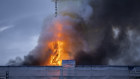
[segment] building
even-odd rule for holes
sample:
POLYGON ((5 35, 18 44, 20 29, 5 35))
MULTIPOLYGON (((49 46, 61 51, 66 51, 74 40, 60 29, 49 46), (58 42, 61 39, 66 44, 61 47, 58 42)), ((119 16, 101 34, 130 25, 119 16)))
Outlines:
POLYGON ((64 64, 61 66, 0 66, 0 79, 140 79, 140 66, 112 66, 94 65, 89 65, 87 66, 83 65, 75 66, 74 62, 70 61, 61 62, 64 64))

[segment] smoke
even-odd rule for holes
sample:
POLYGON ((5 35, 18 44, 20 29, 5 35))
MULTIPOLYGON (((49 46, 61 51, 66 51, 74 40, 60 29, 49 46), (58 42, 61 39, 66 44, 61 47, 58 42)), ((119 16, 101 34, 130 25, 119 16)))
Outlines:
POLYGON ((67 7, 60 7, 59 14, 57 18, 53 18, 50 20, 45 21, 44 27, 39 39, 38 44, 35 49, 30 52, 29 55, 25 56, 23 60, 19 58, 18 57, 16 62, 16 60, 12 60, 7 64, 12 65, 45 65, 44 62, 49 61, 49 57, 51 53, 52 52, 47 50, 45 44, 55 38, 53 29, 55 29, 54 27, 54 23, 58 21, 63 25, 63 32, 67 38, 66 40, 71 44, 68 44, 69 47, 66 47, 67 51, 72 58, 76 60, 76 64, 79 65, 140 65, 140 48, 140 32, 139 34, 140 26, 140 1, 138 0, 115 0, 117 1, 111 0, 82 0, 78 2, 78 7, 77 4, 70 5, 74 2, 69 0, 70 1, 64 1, 59 5, 66 4, 67 7), (49 29, 51 28, 52 30, 49 29))
POLYGON ((97 46, 96 48, 90 51, 90 53, 87 53, 83 51, 79 52, 79 54, 75 57, 78 65, 79 64, 93 65, 95 64, 100 65, 104 64, 105 65, 138 65, 140 64, 139 60, 140 60, 139 56, 140 54, 139 48, 140 48, 139 44, 139 40, 140 34, 139 36, 140 9, 140 4, 139 6, 140 1, 136 0, 115 0, 117 1, 109 0, 93 0, 95 1, 91 1, 91 5, 92 5, 94 9, 94 13, 91 18, 90 21, 90 25, 87 25, 91 28, 89 29, 95 29, 99 30, 95 34, 92 32, 87 35, 92 34, 89 39, 90 39, 89 43, 91 44, 92 41, 94 41, 93 39, 101 41, 96 41, 99 43, 92 43, 92 44, 97 46), (96 35, 94 38, 91 37, 95 35, 96 35), (81 55, 80 55, 81 53, 85 53, 81 55))

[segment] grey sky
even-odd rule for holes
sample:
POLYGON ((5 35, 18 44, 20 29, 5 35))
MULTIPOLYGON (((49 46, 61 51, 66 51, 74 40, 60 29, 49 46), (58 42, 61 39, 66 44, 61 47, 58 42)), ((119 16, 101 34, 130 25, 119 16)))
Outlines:
POLYGON ((6 64, 9 60, 10 59, 15 59, 15 57, 20 56, 18 57, 23 57, 23 56, 28 54, 35 46, 37 44, 37 40, 40 33, 45 19, 50 16, 53 16, 54 10, 54 3, 50 0, 0 0, 0 65, 2 65, 6 64))

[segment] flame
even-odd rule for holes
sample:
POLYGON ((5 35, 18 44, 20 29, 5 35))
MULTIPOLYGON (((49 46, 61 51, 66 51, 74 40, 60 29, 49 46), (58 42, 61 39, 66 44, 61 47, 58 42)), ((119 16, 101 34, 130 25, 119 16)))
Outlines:
POLYGON ((62 62, 62 59, 61 58, 63 57, 64 49, 64 42, 62 41, 57 40, 59 41, 53 41, 48 44, 48 45, 51 49, 52 50, 52 54, 50 58, 50 63, 48 64, 52 65, 56 65, 60 66, 62 62))
POLYGON ((54 33, 54 40, 49 41, 47 44, 48 49, 51 50, 51 53, 49 57, 50 57, 48 62, 47 60, 45 64, 45 65, 56 66, 61 66, 62 64, 62 60, 66 60, 71 58, 70 57, 68 53, 67 51, 66 53, 67 45, 66 46, 67 42, 62 38, 65 38, 63 31, 63 27, 64 27, 60 22, 56 22, 54 25, 54 28, 52 30, 54 33))

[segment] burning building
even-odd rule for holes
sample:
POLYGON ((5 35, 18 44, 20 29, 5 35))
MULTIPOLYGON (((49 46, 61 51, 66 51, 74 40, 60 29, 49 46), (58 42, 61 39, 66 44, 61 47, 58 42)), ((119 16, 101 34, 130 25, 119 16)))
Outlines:
POLYGON ((140 65, 140 57, 139 50, 140 46, 139 41, 140 41, 139 37, 140 37, 139 31, 140 21, 140 12, 139 8, 140 0, 115 0, 117 1, 109 0, 54 0, 56 9, 55 16, 50 20, 46 20, 41 34, 38 41, 38 45, 26 56, 22 59, 18 58, 15 60, 10 60, 8 64, 10 66, 0 66, 0 79, 140 79, 140 67, 132 65, 140 65))
MULTIPOLYGON (((9 65, 31 65, 48 66, 61 66, 62 60, 71 60, 75 59, 77 52, 82 51, 80 50, 86 51, 88 50, 87 43, 85 39, 87 30, 86 32, 85 28, 86 29, 84 21, 80 16, 81 15, 76 13, 78 12, 73 12, 75 11, 82 7, 82 4, 86 3, 87 5, 86 1, 82 0, 83 1, 79 0, 54 0, 56 1, 55 3, 56 9, 57 7, 58 5, 58 8, 55 13, 59 13, 55 15, 57 15, 57 17, 53 17, 52 20, 49 20, 45 22, 44 27, 39 39, 38 44, 35 49, 30 52, 29 55, 25 56, 23 62, 21 59, 21 63, 16 63, 16 61, 11 61, 10 60, 9 65), (62 4, 63 4, 67 5, 68 6, 64 8, 66 9, 62 9, 62 4), (72 5, 68 5, 68 3, 75 3, 72 5), (74 8, 75 6, 75 10, 73 11, 72 11, 72 7, 74 8), (69 10, 67 9, 71 9, 72 12, 67 11, 69 10)), ((81 9, 78 11, 82 11, 84 9, 81 9)))
MULTIPOLYGON (((139 7, 140 1, 136 0, 119 0, 115 1, 109 0, 54 0, 56 9, 55 15, 52 19, 46 20, 41 34, 38 41, 38 45, 26 56, 25 55, 24 59, 10 60, 8 64, 9 66, 4 67, 0 67, 0 73, 4 73, 9 74, 9 78, 12 79, 52 79, 106 79, 139 79, 140 75, 139 71, 140 67, 138 66, 127 66, 130 65, 140 65, 140 49, 139 51, 140 45, 139 43, 140 39, 139 31, 140 21, 140 12, 139 7), (70 60, 65 63, 70 62, 75 59, 76 65, 70 64, 65 64, 62 60, 70 60), (119 66, 113 66, 117 64, 119 66)), ((5 79, 5 78, 0 77, 0 78, 5 79)))

